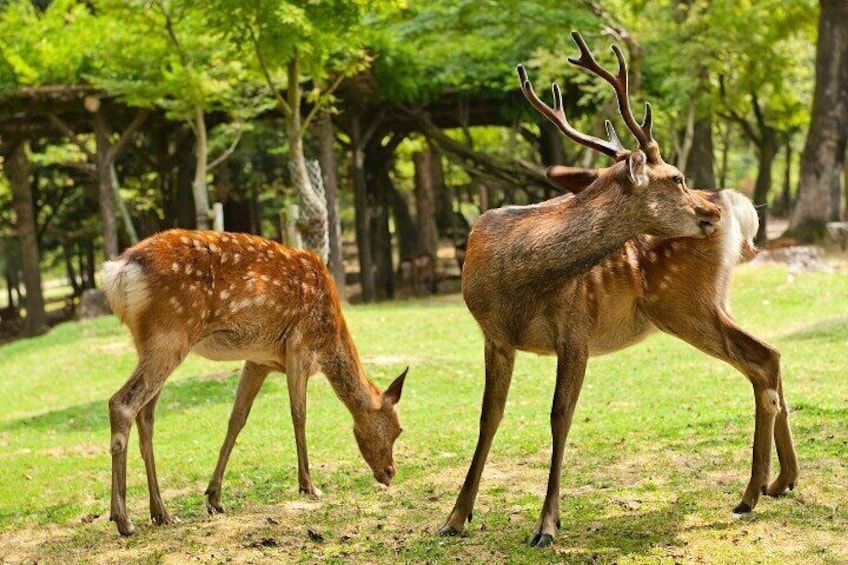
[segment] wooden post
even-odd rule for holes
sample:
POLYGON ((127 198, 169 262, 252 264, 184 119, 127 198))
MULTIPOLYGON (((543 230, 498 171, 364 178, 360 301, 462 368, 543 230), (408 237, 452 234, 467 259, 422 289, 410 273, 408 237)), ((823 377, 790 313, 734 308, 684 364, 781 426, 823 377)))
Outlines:
POLYGON ((223 203, 219 202, 215 202, 213 205, 213 215, 214 219, 213 224, 213 230, 220 232, 224 232, 224 214, 223 203))

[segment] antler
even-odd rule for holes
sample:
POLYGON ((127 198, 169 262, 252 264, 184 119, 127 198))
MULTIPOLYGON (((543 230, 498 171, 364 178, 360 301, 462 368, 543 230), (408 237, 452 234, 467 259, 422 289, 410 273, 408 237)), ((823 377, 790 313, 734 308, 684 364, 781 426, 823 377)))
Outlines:
POLYGON ((553 83, 552 88, 554 104, 553 108, 544 103, 535 93, 524 66, 519 64, 517 69, 523 93, 530 103, 543 115, 556 125, 561 132, 578 143, 603 153, 617 160, 624 159, 629 153, 622 145, 610 121, 605 122, 606 129, 609 137, 608 141, 580 132, 571 126, 564 112, 561 92, 557 83, 553 83))
POLYGON ((568 57, 568 61, 599 76, 612 85, 616 93, 620 113, 627 126, 639 142, 640 148, 644 151, 651 162, 659 162, 661 159, 659 147, 652 134, 652 112, 651 105, 646 102, 645 117, 642 124, 638 124, 631 110, 628 88, 628 74, 626 62, 620 49, 615 45, 611 46, 619 64, 618 77, 614 76, 597 62, 580 34, 574 30, 572 36, 580 51, 582 56, 578 59, 568 57))

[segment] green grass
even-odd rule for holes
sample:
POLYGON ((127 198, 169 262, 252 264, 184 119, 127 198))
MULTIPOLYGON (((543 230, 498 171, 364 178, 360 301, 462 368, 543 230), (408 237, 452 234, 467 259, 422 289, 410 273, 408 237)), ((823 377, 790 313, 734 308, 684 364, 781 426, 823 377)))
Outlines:
POLYGON ((265 385, 231 459, 222 492, 227 515, 207 517, 202 496, 225 431, 240 364, 189 358, 172 376, 159 401, 155 442, 160 482, 167 507, 182 523, 158 528, 148 524, 146 482, 134 435, 129 450, 128 506, 139 532, 131 539, 120 538, 108 518, 110 469, 107 400, 131 372, 136 358, 125 330, 112 318, 60 325, 45 336, 0 347, 0 562, 315 562, 441 561, 654 563, 659 562, 846 562, 848 550, 848 272, 804 274, 789 282, 785 268, 744 266, 736 272, 732 305, 741 326, 782 349, 784 382, 802 473, 798 488, 783 499, 762 499, 752 519, 734 521, 729 513, 747 482, 753 424, 753 397, 749 383, 733 369, 663 334, 620 353, 591 360, 566 449, 561 509, 563 526, 550 550, 535 550, 521 544, 537 519, 545 489, 550 443, 548 417, 553 385, 554 359, 519 354, 505 418, 493 447, 467 537, 449 540, 433 536, 452 506, 474 448, 482 389, 482 339, 459 296, 346 309, 346 315, 370 376, 384 386, 408 364, 411 368, 400 409, 405 432, 395 447, 400 472, 388 492, 377 488, 353 441, 350 417, 321 376, 310 382, 307 433, 313 477, 325 496, 317 502, 297 495, 295 452, 284 378, 276 374, 265 385), (324 541, 311 540, 307 530, 320 534, 324 541))

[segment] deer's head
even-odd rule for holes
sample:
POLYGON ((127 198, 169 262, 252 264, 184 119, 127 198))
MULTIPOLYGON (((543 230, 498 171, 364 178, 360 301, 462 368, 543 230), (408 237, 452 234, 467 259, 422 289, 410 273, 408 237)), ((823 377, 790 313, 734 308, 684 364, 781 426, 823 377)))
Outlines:
POLYGON ((371 469, 376 480, 383 485, 389 485, 396 472, 393 456, 393 447, 394 443, 402 431, 397 413, 396 406, 400 399, 408 367, 392 383, 380 396, 380 405, 357 417, 354 426, 354 434, 361 453, 371 469))
POLYGON ((535 94, 524 67, 519 64, 518 71, 523 94, 539 112, 555 124, 562 133, 581 144, 616 159, 616 164, 608 168, 594 169, 579 169, 556 166, 548 171, 548 179, 569 191, 576 192, 571 185, 580 185, 611 193, 620 203, 621 209, 631 212, 625 221, 632 221, 637 232, 666 237, 694 237, 710 235, 721 215, 718 207, 686 186, 684 177, 679 169, 663 161, 658 144, 652 134, 652 113, 650 104, 646 104, 645 118, 640 125, 632 114, 628 90, 628 72, 623 54, 617 46, 611 46, 619 62, 618 74, 614 75, 597 63, 580 34, 574 31, 572 35, 581 53, 580 58, 569 58, 570 62, 601 77, 614 88, 621 116, 628 128, 638 141, 639 147, 632 151, 624 148, 610 120, 605 122, 608 138, 604 140, 578 131, 569 123, 564 112, 561 92, 557 83, 552 84, 554 107, 548 106, 535 94))

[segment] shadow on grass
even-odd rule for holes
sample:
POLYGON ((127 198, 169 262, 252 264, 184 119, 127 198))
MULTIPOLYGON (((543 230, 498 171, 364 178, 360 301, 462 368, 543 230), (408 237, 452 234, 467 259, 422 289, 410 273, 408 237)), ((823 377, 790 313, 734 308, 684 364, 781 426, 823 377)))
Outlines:
POLYGON ((823 320, 786 335, 784 339, 791 341, 804 341, 811 340, 831 342, 842 341, 848 339, 848 316, 841 316, 823 320))
MULTIPOLYGON (((54 432, 81 432, 105 429, 109 427, 108 408, 108 398, 102 399, 15 420, 0 424, 0 431, 15 431, 29 429, 50 430, 54 432)), ((229 404, 233 402, 238 373, 235 372, 223 379, 210 379, 206 376, 200 376, 189 379, 166 383, 159 403, 160 411, 163 406, 169 413, 184 411, 201 404, 229 404)), ((263 386, 263 390, 270 390, 276 386, 269 381, 263 386)))

